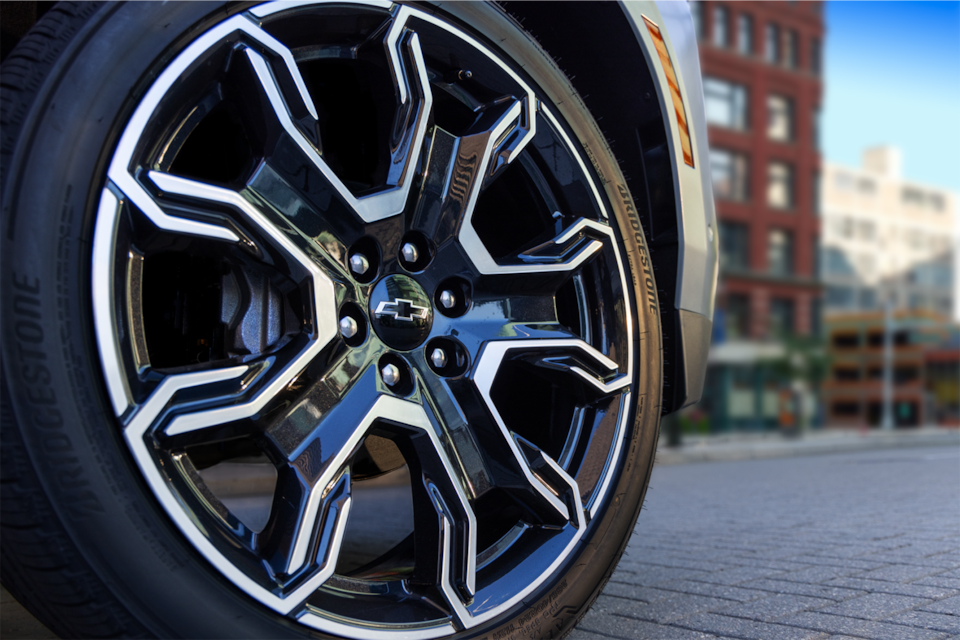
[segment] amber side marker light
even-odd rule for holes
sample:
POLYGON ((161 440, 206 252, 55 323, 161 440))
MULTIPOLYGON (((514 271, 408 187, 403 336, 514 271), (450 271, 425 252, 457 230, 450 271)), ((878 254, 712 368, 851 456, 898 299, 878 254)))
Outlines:
POLYGON ((642 16, 648 30, 653 40, 658 53, 661 64, 667 79, 679 129, 684 162, 690 167, 694 167, 694 162, 688 124, 676 74, 674 68, 659 27, 646 16, 642 16))

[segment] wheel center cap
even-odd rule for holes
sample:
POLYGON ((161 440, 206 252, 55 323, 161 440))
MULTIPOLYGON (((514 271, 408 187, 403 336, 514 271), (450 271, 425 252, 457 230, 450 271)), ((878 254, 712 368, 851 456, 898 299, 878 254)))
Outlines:
POLYGON ((410 350, 420 345, 426 339, 432 325, 433 313, 430 300, 417 282, 411 278, 401 275, 392 275, 384 278, 375 286, 370 297, 369 310, 371 322, 377 334, 388 346, 402 350, 410 350))

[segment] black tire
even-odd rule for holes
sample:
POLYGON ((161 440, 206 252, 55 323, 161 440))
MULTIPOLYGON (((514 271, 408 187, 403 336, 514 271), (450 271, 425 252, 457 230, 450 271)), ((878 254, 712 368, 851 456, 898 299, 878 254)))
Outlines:
MULTIPOLYGON (((202 33, 249 8, 229 3, 61 3, 45 15, 5 61, 2 70, 2 310, 2 571, 3 585, 38 618, 61 637, 327 637, 237 586, 170 514, 124 436, 123 428, 170 370, 158 367, 132 382, 133 409, 117 412, 98 342, 92 287, 94 234, 111 160, 134 112, 158 77, 202 33)), ((571 135, 584 172, 609 216, 611 233, 605 237, 602 220, 585 229, 584 242, 601 237, 591 277, 609 281, 618 255, 625 275, 621 306, 596 321, 625 333, 598 347, 621 367, 596 375, 599 386, 624 378, 624 386, 601 402, 585 392, 595 417, 580 418, 587 431, 564 435, 570 465, 585 464, 587 444, 600 441, 602 414, 622 405, 622 416, 605 459, 614 463, 596 476, 592 518, 583 518, 560 563, 542 576, 522 598, 480 623, 445 637, 562 638, 586 612, 614 569, 630 537, 650 477, 658 433, 662 379, 659 316, 640 224, 616 161, 592 117, 548 54, 495 4, 454 3, 420 9, 472 36, 523 79, 556 117, 555 137, 571 135)), ((428 373, 426 345, 444 347, 456 366, 473 367, 481 358, 468 341, 424 333, 413 347, 393 336, 372 311, 374 288, 358 276, 356 288, 370 298, 338 298, 339 316, 357 315, 364 333, 322 353, 342 353, 379 339, 377 372, 394 362, 399 368, 394 394, 416 399, 428 373)), ((452 286, 465 297, 519 277, 459 272, 462 281, 443 280, 424 304, 443 315, 438 295, 452 286)), ((222 367, 281 355, 305 335, 304 320, 278 342, 222 357, 222 367)), ((377 274, 404 273, 407 280, 435 283, 419 257, 401 265, 390 246, 381 250, 377 274)), ((358 482, 396 467, 364 448, 365 459, 349 458, 358 482)), ((490 379, 489 408, 521 398, 503 387, 505 350, 490 379)), ((200 224, 221 224, 250 236, 249 221, 220 207, 200 224)), ((545 445, 537 442, 526 462, 549 475, 545 445)), ((415 471, 420 450, 396 434, 398 449, 415 471)), ((564 486, 557 476, 563 505, 580 505, 579 484, 564 486)), ((542 237, 531 235, 525 245, 503 249, 512 256, 535 251, 542 237)), ((426 239, 420 249, 439 265, 447 254, 426 239)), ((277 249, 270 275, 278 284, 294 277, 280 269, 277 249)), ((474 373, 446 368, 443 375, 466 380, 474 373)), ((314 571, 323 558, 309 556, 303 572, 314 571)), ((439 594, 446 583, 436 582, 422 593, 439 594)), ((368 223, 363 236, 377 238, 375 223, 368 223)), ((155 437, 161 417, 143 437, 155 437)), ((301 567, 285 556, 291 575, 301 567)), ((250 242, 267 247, 256 230, 250 242)), ((583 293, 574 306, 596 299, 583 293)), ((221 396, 203 401, 228 406, 221 396)), ((453 305, 449 317, 468 312, 453 305)), ((341 277, 350 275, 344 254, 341 277)), ((181 476, 165 479, 177 489, 181 476)), ((191 364, 197 372, 211 366, 191 364)))

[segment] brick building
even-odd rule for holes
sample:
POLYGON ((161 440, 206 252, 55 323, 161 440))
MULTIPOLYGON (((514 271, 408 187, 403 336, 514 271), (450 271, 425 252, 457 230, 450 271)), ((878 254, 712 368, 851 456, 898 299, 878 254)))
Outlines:
POLYGON ((714 416, 715 429, 776 423, 778 391, 762 380, 764 373, 755 363, 769 357, 772 345, 785 337, 818 334, 822 294, 817 262, 820 221, 817 214, 820 164, 818 120, 822 98, 823 7, 821 2, 718 2, 710 1, 690 3, 699 38, 715 200, 719 222, 721 265, 714 342, 704 407, 714 416), (731 395, 752 395, 731 403, 731 395))
MULTIPOLYGON (((960 422, 960 327, 947 318, 929 310, 900 310, 893 314, 890 330, 892 350, 891 366, 892 398, 892 417, 897 427, 937 424, 957 426, 960 422)), ((878 426, 881 422, 883 407, 884 344, 886 326, 883 311, 829 315, 825 320, 830 368, 822 393, 827 423, 838 426, 878 426)))

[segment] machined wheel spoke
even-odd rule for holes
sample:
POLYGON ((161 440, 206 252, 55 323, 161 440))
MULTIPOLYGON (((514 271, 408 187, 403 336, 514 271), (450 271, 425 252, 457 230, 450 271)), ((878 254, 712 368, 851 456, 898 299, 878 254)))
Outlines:
POLYGON ((476 590, 476 519, 465 494, 460 476, 433 429, 421 429, 410 433, 399 443, 409 461, 416 535, 414 576, 408 581, 415 587, 438 587, 445 595, 451 608, 456 611, 461 602, 470 602, 476 590), (450 536, 449 546, 444 545, 444 535, 450 536), (444 531, 444 521, 449 523, 449 531, 444 531))
MULTIPOLYGON (((441 129, 436 129, 431 139, 430 156, 415 224, 439 244, 456 235, 460 226, 467 226, 478 197, 485 183, 498 166, 490 161, 495 156, 498 141, 514 137, 525 140, 527 136, 513 136, 507 135, 518 129, 521 115, 524 111, 524 102, 507 96, 499 103, 492 105, 480 115, 477 121, 465 135, 457 137, 441 129)), ((497 156, 501 165, 511 156, 497 156)))
POLYGON ((604 240, 612 239, 612 234, 608 226, 597 222, 581 218, 573 225, 566 229, 554 239, 523 252, 518 256, 522 261, 533 264, 566 266, 565 270, 572 270, 577 268, 592 256, 602 249, 604 240))
POLYGON ((275 116, 281 127, 339 194, 364 222, 369 223, 396 215, 403 211, 412 181, 413 166, 419 159, 432 102, 432 96, 417 35, 405 29, 406 11, 402 8, 393 20, 384 40, 399 99, 390 152, 390 165, 384 189, 368 195, 355 196, 323 158, 322 154, 295 123, 280 86, 263 56, 249 48, 244 51, 275 116))
POLYGON ((298 590, 311 591, 318 587, 332 575, 335 569, 349 513, 351 476, 349 466, 345 466, 335 477, 325 484, 307 476, 295 464, 280 468, 271 515, 263 532, 258 535, 257 546, 261 555, 282 583, 294 576, 309 584, 305 589, 298 579, 295 583, 298 590), (306 567, 306 576, 300 575, 306 567))
POLYGON ((309 246, 298 233, 282 228, 282 220, 271 220, 259 209, 235 191, 157 172, 151 172, 149 178, 163 193, 207 210, 215 206, 240 213, 245 221, 263 234, 289 264, 292 275, 308 282, 312 299, 306 301, 305 337, 293 342, 301 351, 293 358, 270 359, 270 364, 283 364, 268 372, 269 381, 247 403, 176 417, 165 430, 169 436, 250 417, 257 413, 285 387, 323 348, 337 333, 333 282, 310 256, 318 253, 317 249, 309 246))
MULTIPOLYGON (((621 372, 615 362, 581 340, 572 338, 554 340, 495 341, 485 346, 472 376, 485 410, 494 423, 484 439, 487 449, 498 447, 498 460, 513 460, 514 474, 503 473, 498 483, 507 483, 515 491, 526 490, 530 497, 529 507, 544 517, 544 524, 555 523, 558 514, 563 520, 576 523, 581 515, 570 511, 572 495, 580 496, 576 482, 563 471, 556 461, 530 441, 518 435, 505 421, 493 397, 495 379, 507 358, 517 358, 545 372, 547 379, 558 380, 562 388, 570 390, 581 404, 622 391, 629 387, 631 377, 625 372, 621 372)), ((502 464, 501 469, 510 467, 502 464)))

